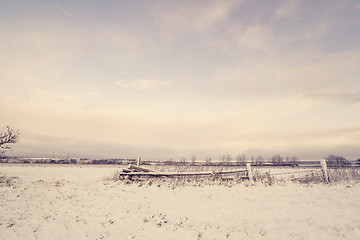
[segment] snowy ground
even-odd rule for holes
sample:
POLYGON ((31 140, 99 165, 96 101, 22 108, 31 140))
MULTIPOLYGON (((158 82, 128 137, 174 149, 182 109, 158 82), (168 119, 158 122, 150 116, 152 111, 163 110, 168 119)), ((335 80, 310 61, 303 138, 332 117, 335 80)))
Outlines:
POLYGON ((245 183, 234 185, 230 188, 225 186, 181 187, 173 189, 165 185, 157 186, 157 184, 139 186, 135 184, 128 185, 103 179, 112 176, 117 167, 86 166, 42 166, 20 165, 0 165, 0 175, 5 173, 8 178, 13 177, 9 182, 0 184, 0 239, 355 239, 360 239, 360 184, 353 183, 321 184, 308 185, 289 182, 269 186, 245 183))

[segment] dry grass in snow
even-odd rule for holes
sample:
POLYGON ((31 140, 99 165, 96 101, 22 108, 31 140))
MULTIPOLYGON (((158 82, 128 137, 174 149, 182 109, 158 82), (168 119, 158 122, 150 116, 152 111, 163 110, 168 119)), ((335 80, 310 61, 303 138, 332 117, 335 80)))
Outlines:
POLYGON ((104 180, 105 177, 111 177, 116 168, 65 166, 57 166, 1 165, 0 202, 0 239, 355 239, 360 239, 360 184, 355 182, 305 184, 297 182, 276 182, 271 186, 266 184, 245 182, 231 185, 206 185, 194 186, 190 184, 174 188, 170 185, 153 182, 150 187, 147 183, 126 184, 120 181, 104 180))

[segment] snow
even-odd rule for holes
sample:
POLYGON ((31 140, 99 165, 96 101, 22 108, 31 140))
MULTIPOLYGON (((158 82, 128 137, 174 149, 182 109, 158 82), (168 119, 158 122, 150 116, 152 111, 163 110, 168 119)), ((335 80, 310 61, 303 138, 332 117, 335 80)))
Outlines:
POLYGON ((304 184, 289 182, 268 186, 258 183, 252 184, 246 182, 229 187, 224 185, 202 186, 189 186, 173 188, 165 184, 159 186, 155 183, 151 185, 126 184, 109 180, 118 167, 84 166, 24 165, 0 165, 0 173, 10 177, 19 177, 11 180, 10 186, 0 185, 0 239, 355 239, 360 239, 360 183, 324 184, 304 184))

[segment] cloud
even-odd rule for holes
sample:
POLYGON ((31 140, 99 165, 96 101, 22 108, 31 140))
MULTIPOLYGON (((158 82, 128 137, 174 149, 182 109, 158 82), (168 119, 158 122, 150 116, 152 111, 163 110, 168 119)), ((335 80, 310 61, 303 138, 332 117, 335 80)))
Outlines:
POLYGON ((92 91, 88 91, 88 95, 92 97, 100 97, 101 95, 98 91, 94 90, 90 90, 92 91))
POLYGON ((157 5, 154 9, 154 16, 158 20, 160 24, 168 28, 176 28, 185 30, 202 31, 207 30, 219 22, 227 18, 229 14, 230 8, 241 1, 204 1, 200 3, 197 1, 182 1, 179 3, 172 4, 166 3, 168 4, 157 5))
POLYGON ((150 80, 144 79, 138 79, 140 80, 128 81, 122 81, 124 80, 116 81, 115 83, 116 85, 127 88, 132 88, 140 90, 156 90, 164 86, 171 84, 171 82, 169 81, 150 80))
POLYGON ((329 20, 322 20, 324 21, 312 22, 307 24, 304 29, 300 32, 299 36, 297 36, 298 39, 296 40, 301 41, 307 41, 309 42, 319 40, 317 41, 321 41, 321 44, 324 40, 323 37, 326 36, 331 28, 331 24, 327 21, 329 20))
POLYGON ((287 1, 276 10, 274 14, 276 19, 282 19, 287 17, 293 14, 294 12, 297 8, 299 4, 300 3, 296 0, 290 0, 288 1, 287 1))
POLYGON ((60 5, 56 5, 56 8, 66 15, 68 16, 72 16, 72 14, 66 9, 60 5))
POLYGON ((307 96, 319 98, 326 99, 330 99, 334 101, 339 101, 339 100, 343 101, 354 102, 360 103, 360 89, 345 88, 340 86, 341 87, 335 88, 336 87, 330 88, 320 89, 316 89, 312 91, 309 91, 304 95, 307 96))
POLYGON ((238 44, 240 48, 245 49, 255 49, 267 51, 272 48, 271 45, 271 30, 264 26, 256 25, 257 26, 252 26, 245 29, 239 33, 238 44))
POLYGON ((359 52, 354 51, 337 54, 325 55, 308 52, 300 53, 294 56, 288 56, 284 57, 259 59, 257 62, 251 61, 240 64, 236 67, 223 70, 222 74, 218 71, 218 79, 215 84, 217 93, 222 92, 225 96, 232 95, 237 95, 238 97, 251 96, 266 97, 275 96, 303 96, 315 98, 327 98, 331 100, 347 99, 348 100, 357 101, 360 88, 358 81, 359 72, 358 63, 360 61, 359 52))
POLYGON ((101 29, 97 37, 102 41, 107 42, 112 45, 118 49, 128 50, 129 51, 136 52, 136 50, 140 48, 140 43, 141 43, 140 39, 135 36, 128 33, 123 29, 116 27, 106 27, 108 28, 101 29))

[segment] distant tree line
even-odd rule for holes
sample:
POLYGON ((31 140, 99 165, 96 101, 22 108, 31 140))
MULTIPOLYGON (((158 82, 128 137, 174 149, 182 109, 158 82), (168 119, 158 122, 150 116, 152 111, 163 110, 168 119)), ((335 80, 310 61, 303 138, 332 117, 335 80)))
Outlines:
MULTIPOLYGON (((160 161, 142 160, 141 165, 155 165, 194 166, 244 166, 249 163, 254 166, 297 166, 305 164, 316 165, 320 161, 304 162, 299 161, 297 157, 283 157, 279 154, 266 158, 262 157, 261 155, 248 157, 244 154, 237 155, 234 159, 230 154, 222 154, 217 161, 213 161, 211 157, 205 157, 204 161, 194 156, 191 157, 189 161, 184 157, 182 157, 177 160, 171 158, 165 161, 160 161)), ((116 158, 110 159, 99 159, 77 158, 66 159, 50 158, 30 158, 8 157, 4 156, 0 159, 0 163, 24 163, 47 164, 101 164, 105 165, 109 164, 116 165, 120 165, 137 164, 137 159, 120 159, 116 158)), ((360 166, 360 159, 353 161, 348 160, 341 156, 335 155, 330 155, 325 157, 328 167, 345 167, 360 166)))
MULTIPOLYGON (((239 154, 234 157, 230 154, 222 154, 217 161, 213 161, 211 157, 205 157, 205 161, 199 159, 195 156, 192 156, 188 162, 185 157, 181 157, 178 161, 171 158, 163 162, 164 165, 188 165, 192 166, 196 165, 215 166, 243 166, 247 164, 245 163, 250 163, 255 166, 257 165, 260 166, 264 165, 269 166, 298 166, 301 164, 318 164, 317 160, 311 161, 301 162, 298 157, 294 156, 286 156, 284 157, 279 154, 274 155, 266 158, 261 155, 252 156, 248 156, 245 154, 239 154)), ((360 158, 355 161, 348 160, 341 156, 334 155, 330 155, 325 158, 329 167, 341 167, 356 166, 360 166, 360 158)), ((159 161, 158 164, 162 164, 159 161)))
POLYGON ((274 155, 270 158, 266 158, 260 155, 248 157, 246 154, 240 154, 234 157, 230 154, 222 154, 217 161, 213 161, 211 157, 205 157, 205 161, 199 159, 195 156, 192 156, 189 162, 185 157, 181 157, 178 161, 171 158, 165 161, 164 160, 164 165, 190 165, 190 166, 194 165, 217 166, 243 166, 247 163, 251 163, 253 165, 297 165, 299 162, 298 158, 294 156, 288 157, 289 156, 283 157, 280 155, 274 155))
MULTIPOLYGON (((0 159, 0 163, 22 163, 43 164, 102 164, 107 165, 105 164, 121 165, 136 164, 136 159, 99 159, 77 158, 66 159, 50 158, 29 158, 9 157, 4 157, 0 159)), ((147 162, 143 162, 144 165, 147 162)))

